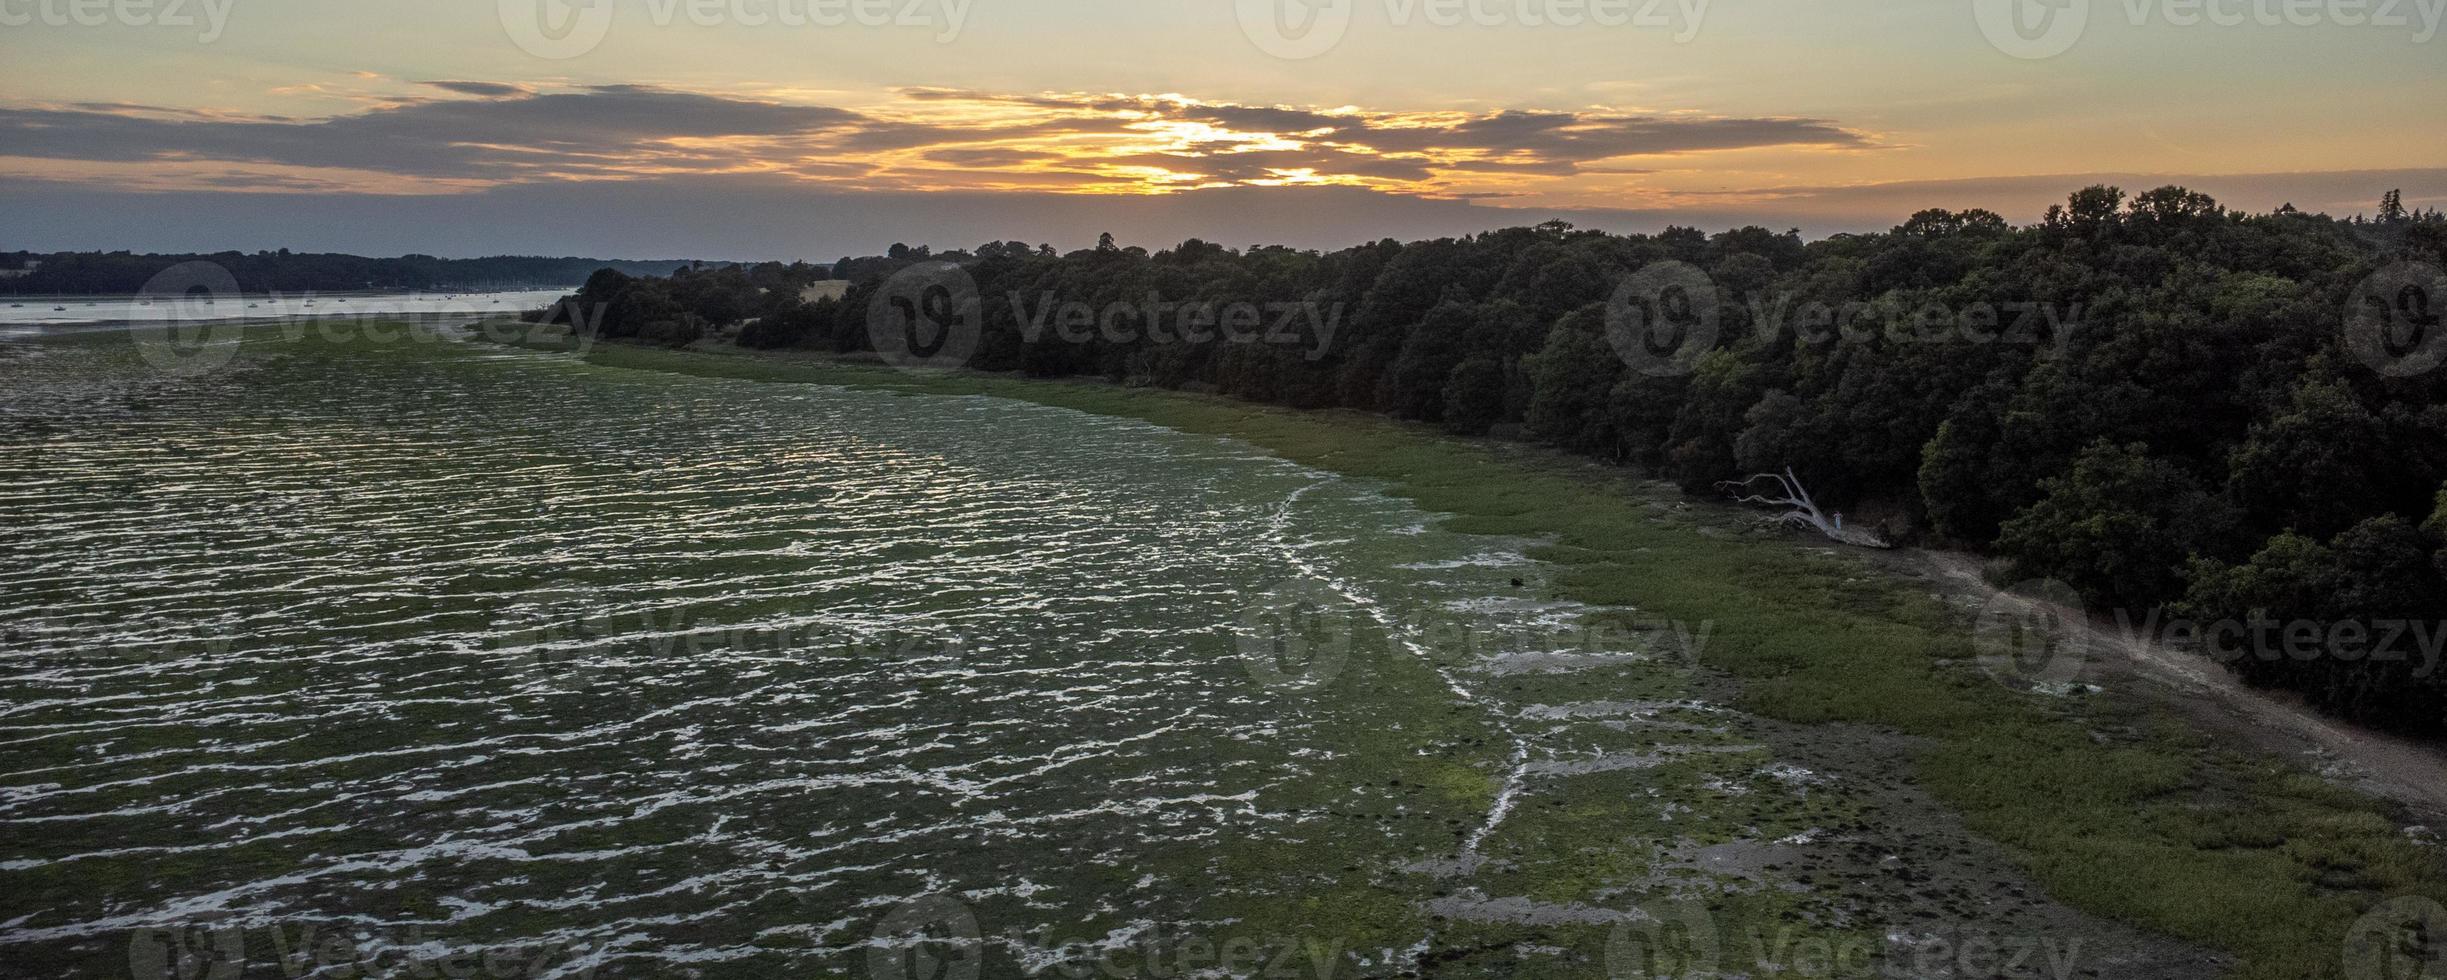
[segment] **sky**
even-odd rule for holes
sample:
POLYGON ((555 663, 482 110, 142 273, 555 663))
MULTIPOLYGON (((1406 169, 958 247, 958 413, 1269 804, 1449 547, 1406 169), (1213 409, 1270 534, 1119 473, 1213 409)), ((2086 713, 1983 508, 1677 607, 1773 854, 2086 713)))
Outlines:
POLYGON ((1328 248, 1561 219, 1621 231, 1756 224, 1819 235, 1888 228, 1922 207, 1984 207, 2027 222, 2080 185, 2190 186, 2237 208, 2367 212, 2391 188, 2414 207, 2447 206, 2447 41, 2438 38, 2447 0, 611 0, 0 0, 0 248, 182 250, 247 249, 827 260, 906 242, 953 249, 1006 238, 1080 248, 1102 231, 1157 249, 1187 238, 1328 248))

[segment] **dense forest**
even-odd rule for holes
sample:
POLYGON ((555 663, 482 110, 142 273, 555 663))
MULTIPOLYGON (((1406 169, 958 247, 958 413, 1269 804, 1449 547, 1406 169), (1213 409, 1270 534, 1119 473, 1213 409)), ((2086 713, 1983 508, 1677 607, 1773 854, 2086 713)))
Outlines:
POLYGON ((138 254, 127 252, 0 252, 0 270, 32 270, 25 275, 0 277, 0 295, 83 295, 136 294, 157 274, 180 263, 206 260, 230 271, 242 291, 295 293, 370 290, 479 291, 563 286, 581 282, 595 270, 610 267, 632 275, 667 275, 691 263, 680 261, 610 261, 594 259, 505 256, 469 259, 444 259, 425 255, 379 258, 323 253, 295 253, 286 249, 245 253, 233 251, 207 254, 138 254))
POLYGON ((2288 690, 2343 716, 2417 733, 2447 731, 2447 677, 2436 661, 2447 612, 2447 338, 2430 303, 2447 260, 2447 219, 2405 210, 2391 193, 2373 219, 2236 212, 2174 186, 2134 196, 2092 186, 2025 228, 1985 212, 1923 211, 1889 232, 1813 241, 1756 227, 1622 236, 1549 224, 1425 242, 1384 241, 1329 253, 1191 242, 1155 253, 1110 242, 1066 254, 1010 241, 944 254, 913 247, 836 264, 685 270, 665 280, 600 270, 561 308, 601 335, 681 345, 733 324, 746 347, 870 351, 870 317, 889 316, 895 272, 950 261, 975 285, 977 333, 966 367, 1213 391, 1264 402, 1385 412, 1469 435, 1521 436, 1654 473, 1715 496, 1718 482, 1790 467, 1822 504, 1893 540, 1963 548, 1994 556, 1992 578, 2058 580, 2128 621, 2238 624, 2201 648, 2254 684, 2288 690), (1033 318, 1051 300, 1156 319, 1175 315, 1166 303, 1297 305, 1296 342, 1166 342, 1149 332, 1047 331, 1033 318), (1626 312, 1681 324, 1703 349, 1663 366, 1622 342, 1626 312), (853 280, 846 297, 804 302, 798 286, 828 276, 853 280))

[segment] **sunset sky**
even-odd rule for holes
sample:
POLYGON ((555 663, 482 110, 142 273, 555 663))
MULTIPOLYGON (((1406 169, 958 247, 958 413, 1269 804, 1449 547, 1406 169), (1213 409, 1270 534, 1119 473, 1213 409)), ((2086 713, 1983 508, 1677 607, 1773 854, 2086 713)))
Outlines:
MULTIPOLYGON (((283 247, 467 255, 504 251, 633 256, 827 259, 905 241, 957 248, 1004 237, 1084 246, 1100 229, 1155 247, 1187 237, 1325 247, 1565 218, 1618 231, 1753 222, 1817 233, 1885 228, 1921 206, 1989 207, 2023 221, 2083 182, 2186 183, 2238 207, 2362 211, 2395 186, 2414 207, 2447 204, 2447 41, 2436 37, 2442 0, 2289 5, 2282 0, 2213 0, 2201 14, 2160 0, 2098 0, 2077 32, 1999 34, 1989 1, 1626 3, 1600 24, 1610 0, 1353 0, 1338 3, 1127 0, 646 0, 348 3, 319 0, 152 0, 151 7, 78 8, 94 0, 0 0, 0 209, 12 214, 0 247, 182 249, 283 247)), ((2006 0, 2026 17, 2061 16, 2084 0, 2006 0)))

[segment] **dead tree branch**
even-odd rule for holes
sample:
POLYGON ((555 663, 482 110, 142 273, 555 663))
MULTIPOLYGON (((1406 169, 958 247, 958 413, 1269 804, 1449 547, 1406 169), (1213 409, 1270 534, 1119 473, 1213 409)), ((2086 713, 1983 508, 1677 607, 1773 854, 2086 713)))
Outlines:
POLYGON ((1734 495, 1735 502, 1791 508, 1769 522, 1801 529, 1813 529, 1833 541, 1862 547, 1887 548, 1892 546, 1875 535, 1862 530, 1842 528, 1840 515, 1832 522, 1817 506, 1789 466, 1782 474, 1772 473, 1755 474, 1742 480, 1719 482, 1718 488, 1734 495), (1763 480, 1772 481, 1777 489, 1772 493, 1754 491, 1754 485, 1763 480))

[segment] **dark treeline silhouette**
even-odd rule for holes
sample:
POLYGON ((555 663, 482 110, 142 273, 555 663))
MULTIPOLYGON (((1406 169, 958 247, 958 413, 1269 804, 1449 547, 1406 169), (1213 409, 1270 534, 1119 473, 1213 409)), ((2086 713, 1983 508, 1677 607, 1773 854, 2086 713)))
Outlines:
MULTIPOLYGON (((767 262, 752 265, 686 266, 663 278, 635 276, 615 268, 600 268, 587 277, 578 294, 548 309, 527 312, 528 320, 563 319, 558 312, 574 304, 582 311, 577 318, 584 328, 602 337, 680 346, 700 339, 712 329, 746 323, 743 334, 767 333, 793 325, 812 330, 820 313, 828 328, 835 301, 806 302, 801 296, 809 285, 832 276, 832 268, 804 263, 767 262)), ((906 260, 895 266, 904 267, 916 260, 906 260)))
POLYGON ((639 275, 666 275, 691 264, 680 260, 637 261, 509 256, 449 260, 425 255, 378 258, 326 253, 295 253, 284 250, 247 253, 234 251, 206 254, 139 254, 128 252, 0 252, 0 271, 34 268, 25 275, 0 277, 0 295, 139 294, 160 272, 186 262, 208 262, 228 271, 242 291, 302 293, 374 289, 472 291, 563 286, 580 282, 597 269, 608 267, 639 275))
POLYGON ((892 273, 924 261, 954 261, 976 284, 984 319, 968 368, 1204 390, 1289 406, 1359 408, 1432 423, 1464 435, 1517 435, 1648 470, 1710 495, 1716 482, 1791 467, 1821 503, 1893 538, 1993 554, 1992 578, 2062 580, 2089 603, 2139 621, 2309 625, 2212 635, 2241 676, 2358 720, 2427 733, 2447 729, 2447 677, 2424 657, 2447 616, 2447 369, 2385 371, 2347 337, 2375 279, 2399 323, 2386 352, 2447 343, 2419 285, 2394 286, 2402 270, 2447 267, 2447 221, 2386 202, 2377 220, 2234 212, 2178 187, 2135 196, 2093 186, 2026 228, 1984 211, 1924 211, 1890 232, 1811 241, 1758 228, 1619 236, 1552 223, 1408 245, 1389 240, 1329 253, 1191 242, 1157 253, 1105 243, 1075 253, 1000 241, 965 253, 911 249, 839 263, 832 272, 854 281, 843 299, 802 302, 796 286, 820 269, 774 266, 644 280, 605 270, 574 300, 606 311, 594 327, 606 335, 682 344, 732 322, 743 346, 863 352, 892 273), (1608 302, 1626 278, 1670 260, 1703 269, 1716 299, 1718 329, 1712 347, 1681 373, 1635 370, 1608 332, 1608 302), (1050 299, 1146 320, 1152 300, 1298 306, 1296 342, 1164 343, 1159 338, 1031 328, 1050 299), (1318 322, 1335 325, 1320 357, 1318 322))

